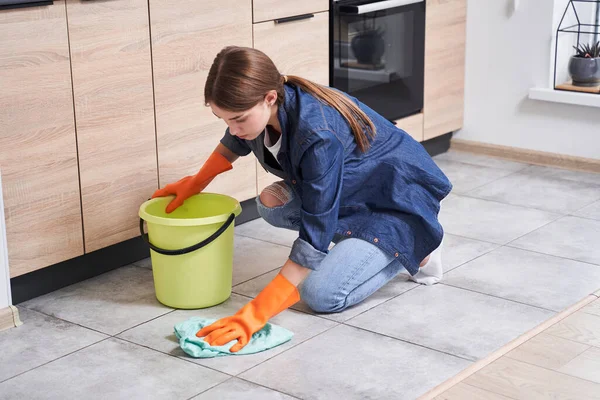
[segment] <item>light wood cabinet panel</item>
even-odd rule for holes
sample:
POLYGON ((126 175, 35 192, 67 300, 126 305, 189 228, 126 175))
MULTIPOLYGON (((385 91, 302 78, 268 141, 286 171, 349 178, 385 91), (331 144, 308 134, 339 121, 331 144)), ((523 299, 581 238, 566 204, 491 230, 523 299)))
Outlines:
POLYGON ((147 0, 97 1, 67 0, 68 27, 70 40, 77 135, 80 167, 85 251, 90 252, 134 237, 139 235, 138 207, 158 188, 149 29, 147 0))
POLYGON ((423 113, 413 115, 395 121, 397 127, 405 131, 416 140, 420 142, 423 141, 423 113))
MULTIPOLYGON (((232 45, 252 47, 252 0, 210 0, 202 1, 184 0, 150 0, 150 12, 156 111, 159 174, 161 187, 188 175, 195 174, 218 144, 226 129, 226 124, 216 118, 204 102, 204 87, 208 72, 217 53, 225 46, 232 45)), ((255 159, 252 155, 236 160, 233 169, 217 177, 205 190, 229 195, 241 201, 256 196, 256 178, 255 159)))
POLYGON ((273 61, 282 74, 297 75, 323 85, 329 85, 329 48, 328 43, 329 27, 329 12, 316 13, 312 18, 278 24, 272 21, 254 24, 254 47, 266 53, 273 61))
POLYGON ((317 12, 328 11, 329 7, 329 3, 328 0, 305 0, 301 1, 283 0, 253 0, 253 19, 255 23, 264 21, 317 12))
POLYGON ((467 0, 427 0, 426 11, 426 18, 424 94, 424 136, 425 140, 462 128, 464 111, 465 36, 467 0))
POLYGON ((68 42, 64 1, 55 1, 53 5, 0 11, 0 150, 10 272, 12 278, 83 254, 83 244, 79 187, 68 42))

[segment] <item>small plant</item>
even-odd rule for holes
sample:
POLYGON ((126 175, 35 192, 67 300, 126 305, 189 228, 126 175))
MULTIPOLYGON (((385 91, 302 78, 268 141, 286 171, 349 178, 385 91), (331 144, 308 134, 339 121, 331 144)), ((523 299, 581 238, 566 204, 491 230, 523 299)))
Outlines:
POLYGON ((598 41, 594 44, 581 44, 577 46, 572 46, 576 51, 574 57, 581 58, 600 58, 600 41, 598 41))

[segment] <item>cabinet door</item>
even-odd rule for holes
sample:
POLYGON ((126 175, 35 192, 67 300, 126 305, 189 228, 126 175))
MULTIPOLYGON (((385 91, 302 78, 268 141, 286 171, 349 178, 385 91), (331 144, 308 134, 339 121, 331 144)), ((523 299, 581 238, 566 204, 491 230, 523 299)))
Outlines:
POLYGON ((329 12, 316 13, 312 18, 282 23, 276 23, 272 21, 254 24, 254 47, 266 53, 274 62, 281 73, 301 76, 320 84, 329 85, 329 48, 328 43, 329 27, 329 12))
POLYGON ((139 207, 157 188, 157 172, 152 82, 148 18, 148 8, 146 0, 93 1, 67 0, 68 26, 71 49, 73 84, 81 182, 85 251, 90 252, 139 235, 139 219, 137 215, 139 207))
MULTIPOLYGON (((215 117, 204 102, 204 87, 208 72, 217 53, 225 46, 232 45, 252 47, 252 7, 251 0, 149 0, 150 7, 157 132, 159 174, 161 187, 185 176, 196 173, 217 145, 225 132, 226 124, 215 117)), ((256 196, 256 179, 255 158, 250 155, 236 160, 233 169, 217 177, 205 190, 229 195, 241 201, 256 196)))
POLYGON ((424 139, 426 140, 461 128, 463 124, 465 57, 466 0, 427 0, 426 11, 426 20, 424 94, 424 139))
POLYGON ((419 142, 423 141, 423 114, 419 113, 394 121, 397 127, 403 130, 419 142))
POLYGON ((83 244, 79 187, 68 42, 64 1, 55 1, 53 5, 0 11, 0 152, 10 271, 12 278, 83 254, 83 244))
POLYGON ((299 15, 327 11, 329 7, 329 3, 328 0, 304 0, 300 1, 264 0, 253 0, 253 22, 259 22, 299 15))

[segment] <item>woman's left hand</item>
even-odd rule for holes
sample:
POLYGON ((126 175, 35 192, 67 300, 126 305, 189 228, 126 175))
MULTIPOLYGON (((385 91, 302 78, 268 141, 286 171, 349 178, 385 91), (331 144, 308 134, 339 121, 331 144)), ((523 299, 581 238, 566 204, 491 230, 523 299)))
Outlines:
POLYGON ((220 319, 212 324, 203 328, 196 333, 196 337, 205 337, 205 341, 210 345, 221 346, 226 344, 233 340, 239 341, 230 348, 230 352, 237 352, 247 345, 253 334, 263 328, 269 319, 291 306, 300 300, 300 296, 296 287, 280 273, 258 294, 258 296, 243 307, 234 315, 220 319))

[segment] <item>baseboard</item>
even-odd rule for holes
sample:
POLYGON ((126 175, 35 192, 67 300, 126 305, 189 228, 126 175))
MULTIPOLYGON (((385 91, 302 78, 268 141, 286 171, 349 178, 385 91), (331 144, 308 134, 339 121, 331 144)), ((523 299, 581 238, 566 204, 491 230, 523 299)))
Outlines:
POLYGON ((22 322, 20 321, 18 309, 13 306, 9 306, 0 310, 0 331, 1 331, 22 325, 22 322))
MULTIPOLYGON (((139 236, 132 239, 109 246, 88 254, 46 267, 11 279, 12 304, 17 304, 99 275, 146 258, 150 255, 147 245, 139 236)), ((239 225, 259 217, 254 198, 241 202, 242 212, 235 220, 235 226, 239 225)))
POLYGON ((450 141, 450 149, 500 158, 526 163, 538 165, 555 167, 580 171, 600 173, 600 159, 593 159, 540 151, 519 148, 485 143, 454 138, 450 141))

